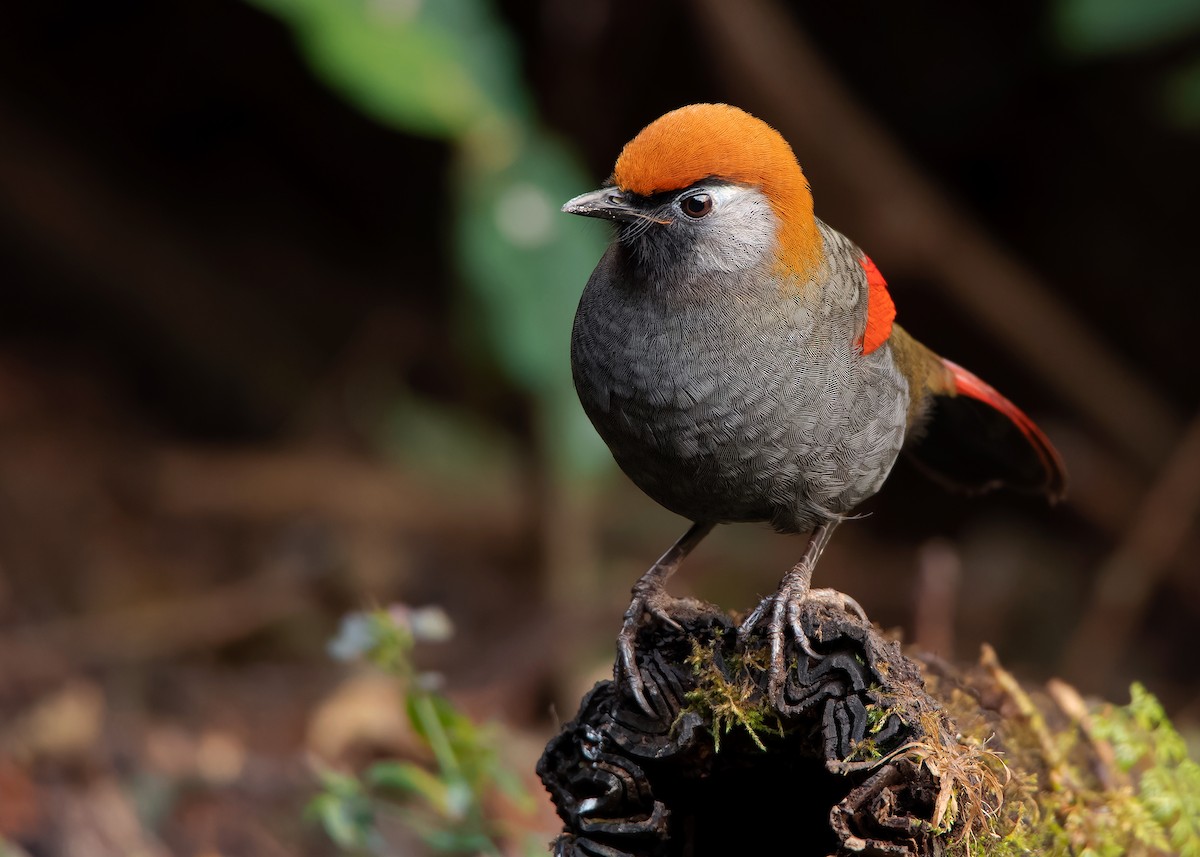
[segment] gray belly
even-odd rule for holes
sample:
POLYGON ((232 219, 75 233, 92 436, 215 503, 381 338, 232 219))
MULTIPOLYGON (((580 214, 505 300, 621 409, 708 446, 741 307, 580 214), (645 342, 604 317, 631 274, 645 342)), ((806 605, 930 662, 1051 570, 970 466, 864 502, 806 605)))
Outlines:
POLYGON ((747 313, 745 305, 658 308, 652 302, 634 307, 590 286, 582 301, 571 341, 575 383, 585 410, 624 472, 648 495, 667 508, 693 520, 722 522, 767 520, 783 531, 807 531, 821 521, 841 516, 878 490, 891 468, 902 444, 908 391, 886 345, 866 357, 858 354, 849 335, 840 335, 800 306, 747 313))

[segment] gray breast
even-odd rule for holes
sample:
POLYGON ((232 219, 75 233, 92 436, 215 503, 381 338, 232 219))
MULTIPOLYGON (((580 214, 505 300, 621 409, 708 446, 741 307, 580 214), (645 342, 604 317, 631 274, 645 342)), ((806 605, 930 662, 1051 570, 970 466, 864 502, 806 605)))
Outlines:
POLYGON ((648 496, 689 519, 720 522, 768 520, 783 531, 807 531, 821 520, 841 516, 879 488, 895 460, 903 438, 907 385, 892 362, 889 345, 863 357, 856 346, 865 313, 866 286, 853 245, 830 230, 826 234, 830 285, 785 296, 761 278, 737 277, 682 288, 614 281, 608 272, 619 269, 615 247, 597 269, 582 297, 572 336, 572 363, 582 405, 624 471, 648 496))

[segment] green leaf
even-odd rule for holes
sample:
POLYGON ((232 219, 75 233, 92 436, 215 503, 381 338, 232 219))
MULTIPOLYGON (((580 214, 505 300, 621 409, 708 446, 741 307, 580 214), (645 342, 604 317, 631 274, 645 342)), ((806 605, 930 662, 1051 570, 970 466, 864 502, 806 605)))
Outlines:
POLYGON ((416 734, 427 744, 436 741, 449 741, 449 734, 456 728, 463 728, 469 732, 475 728, 473 723, 455 710, 453 703, 437 694, 419 693, 407 694, 405 701, 407 715, 416 734))
POLYGON ((486 353, 494 354, 506 374, 540 399, 543 439, 551 445, 555 462, 583 474, 601 472, 611 461, 577 402, 570 372, 570 334, 580 293, 607 244, 610 231, 603 225, 560 213, 561 204, 592 185, 567 150, 551 137, 531 130, 518 144, 512 162, 502 167, 464 163, 455 187, 461 214, 455 225, 456 253, 469 294, 463 308, 462 327, 466 337, 480 340, 486 353))
POLYGON ((374 118, 407 131, 430 136, 457 138, 501 114, 522 114, 528 110, 517 73, 518 65, 510 36, 495 19, 488 4, 478 0, 248 0, 288 22, 314 71, 329 85, 374 118))
POLYGON ((588 477, 610 470, 611 460, 576 401, 570 377, 568 347, 572 319, 580 291, 604 249, 608 234, 603 226, 559 213, 561 203, 594 185, 564 147, 536 128, 530 99, 523 86, 515 43, 485 0, 247 0, 287 22, 309 63, 324 81, 369 116, 404 131, 447 139, 458 145, 460 157, 455 190, 456 255, 468 293, 460 325, 463 341, 536 398, 541 440, 556 473, 588 477))
POLYGON ((1168 118, 1177 125, 1193 129, 1200 128, 1200 57, 1197 58, 1179 68, 1169 75, 1164 85, 1163 96, 1163 109, 1168 118))
POLYGON ((449 804, 447 784, 435 775, 413 762, 388 760, 376 763, 369 768, 365 776, 366 782, 374 789, 397 791, 422 797, 439 810, 449 804))
POLYGON ((327 782, 326 791, 310 801, 305 814, 319 822, 332 841, 340 847, 348 849, 368 847, 375 834, 373 810, 368 797, 361 790, 356 779, 341 776, 336 782, 327 782))
POLYGON ((1053 24, 1058 40, 1067 51, 1079 56, 1100 55, 1131 52, 1186 37, 1200 28, 1200 4, 1194 0, 1057 0, 1053 8, 1053 24))
POLYGON ((562 214, 559 209, 567 199, 587 189, 588 183, 573 159, 557 141, 533 132, 519 144, 512 163, 500 169, 463 169, 455 186, 462 216, 456 226, 456 241, 464 278, 473 298, 469 307, 471 325, 487 339, 507 371, 527 389, 537 392, 565 389, 569 383, 569 340, 572 321, 581 290, 605 248, 608 234, 603 225, 562 214))

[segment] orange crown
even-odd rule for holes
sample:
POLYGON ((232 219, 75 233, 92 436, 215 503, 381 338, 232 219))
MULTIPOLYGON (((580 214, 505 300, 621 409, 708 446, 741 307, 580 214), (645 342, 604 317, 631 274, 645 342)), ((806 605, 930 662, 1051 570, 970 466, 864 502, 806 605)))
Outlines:
POLYGON ((813 273, 821 261, 821 239, 816 226, 810 189, 792 150, 783 137, 768 124, 738 108, 724 104, 696 104, 673 110, 651 123, 623 148, 614 168, 613 181, 618 188, 643 195, 682 189, 709 177, 760 187, 780 222, 779 239, 779 263, 800 277, 813 273))

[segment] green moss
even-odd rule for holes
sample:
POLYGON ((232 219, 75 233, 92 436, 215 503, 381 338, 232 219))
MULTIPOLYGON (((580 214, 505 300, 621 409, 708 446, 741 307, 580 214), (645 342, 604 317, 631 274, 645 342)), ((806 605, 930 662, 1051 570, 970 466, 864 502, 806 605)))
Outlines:
POLYGON ((732 654, 725 658, 724 670, 715 657, 718 640, 706 645, 694 640, 692 653, 686 660, 697 680, 696 687, 684 696, 690 710, 700 713, 710 720, 715 752, 719 752, 722 738, 736 728, 742 728, 760 750, 767 750, 760 735, 783 735, 783 730, 779 718, 759 689, 753 676, 764 671, 765 665, 758 662, 752 653, 732 654))
MULTIPOLYGON (((1136 683, 1131 690, 1131 702, 1126 706, 1104 705, 1077 714, 1056 731, 1042 715, 1013 718, 1001 725, 1006 734, 1000 735, 1016 768, 1032 773, 1006 787, 1006 810, 997 814, 993 829, 951 848, 950 855, 987 855, 991 857, 1032 854, 1062 857, 1200 857, 1200 765, 1187 757, 1185 744, 1152 694, 1136 683)), ((1016 707, 1026 713, 1031 700, 1026 694, 1016 707)))
MULTIPOLYGON (((1133 685, 1129 705, 1088 705, 1068 686, 1052 683, 1046 693, 1026 691, 987 651, 978 669, 962 681, 926 674, 926 680, 941 707, 931 707, 869 688, 868 733, 845 761, 849 769, 872 769, 885 762, 903 762, 932 773, 938 789, 929 821, 920 826, 945 838, 949 857, 1015 857, 1022 854, 1067 857, 1200 857, 1200 765, 1188 758, 1185 742, 1169 721, 1158 701, 1140 685, 1133 685), (876 738, 893 716, 906 719, 922 737, 895 749, 879 747, 876 738), (992 700, 995 708, 982 708, 980 699, 992 700)), ((764 737, 783 735, 783 726, 757 682, 766 668, 761 652, 731 654, 722 659, 718 641, 694 644, 688 663, 696 678, 695 688, 686 695, 688 710, 700 713, 710 724, 716 750, 731 732, 741 729, 761 751, 767 749, 764 737)))

